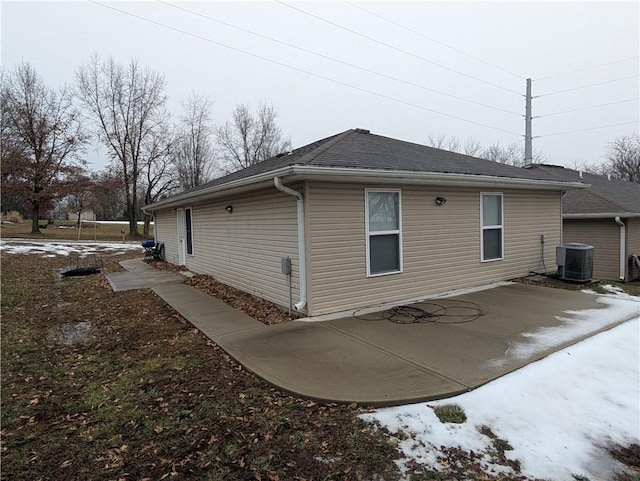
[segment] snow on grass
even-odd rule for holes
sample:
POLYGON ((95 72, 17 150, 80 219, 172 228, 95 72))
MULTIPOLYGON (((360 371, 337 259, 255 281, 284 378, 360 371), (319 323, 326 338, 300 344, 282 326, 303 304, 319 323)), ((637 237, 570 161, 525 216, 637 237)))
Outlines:
MULTIPOLYGON (((613 474, 622 470, 623 466, 612 458, 606 449, 613 444, 627 445, 640 442, 640 316, 569 347, 463 395, 440 401, 383 409, 364 415, 365 419, 376 420, 392 432, 404 432, 400 446, 406 457, 405 461, 414 460, 437 469, 443 469, 437 462, 441 447, 460 447, 465 450, 487 454, 484 461, 487 472, 503 472, 507 468, 492 463, 490 454, 492 450, 491 439, 477 431, 482 426, 488 426, 499 438, 506 439, 514 449, 505 453, 509 459, 520 460, 523 475, 557 481, 574 481, 574 476, 584 476, 593 481, 613 478, 613 474), (433 411, 434 407, 454 403, 464 409, 468 420, 462 424, 445 424, 440 422, 433 411)), ((635 306, 636 317, 640 312, 640 298, 618 293, 611 287, 610 292, 626 302, 624 306, 611 301, 608 308, 598 310, 598 315, 613 319, 628 312, 630 302, 635 306)), ((594 312, 584 311, 582 319, 587 323, 593 320, 594 312)))
POLYGON ((72 254, 77 254, 83 257, 95 253, 103 253, 113 255, 122 254, 129 250, 137 250, 141 252, 143 250, 140 244, 107 243, 91 242, 60 242, 52 241, 48 242, 18 241, 13 240, 11 241, 0 241, 0 251, 4 254, 34 254, 43 257, 68 256, 72 254))

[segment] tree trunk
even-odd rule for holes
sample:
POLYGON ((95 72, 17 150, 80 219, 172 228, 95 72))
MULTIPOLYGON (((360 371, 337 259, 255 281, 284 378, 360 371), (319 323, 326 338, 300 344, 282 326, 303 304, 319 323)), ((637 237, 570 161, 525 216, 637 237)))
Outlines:
POLYGON ((136 213, 136 209, 135 205, 132 204, 128 206, 128 210, 129 228, 130 228, 129 233, 131 236, 135 236, 138 234, 137 229, 136 213))
POLYGON ((137 188, 137 182, 134 182, 132 186, 131 202, 129 208, 130 236, 136 237, 139 235, 137 223, 137 204, 138 198, 136 190, 137 188))
POLYGON ((41 232, 39 228, 39 205, 37 204, 33 204, 32 215, 32 228, 31 233, 34 234, 41 234, 41 232))
POLYGON ((150 227, 151 216, 147 214, 145 214, 143 231, 143 235, 146 237, 150 236, 149 235, 150 227))

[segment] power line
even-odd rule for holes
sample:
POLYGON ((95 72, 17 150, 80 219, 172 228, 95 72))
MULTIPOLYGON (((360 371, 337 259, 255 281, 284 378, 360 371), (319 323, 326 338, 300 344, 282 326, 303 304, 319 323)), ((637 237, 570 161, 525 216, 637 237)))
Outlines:
POLYGON ((551 113, 537 116, 533 117, 534 118, 548 117, 550 116, 563 114, 573 112, 591 109, 612 105, 631 102, 640 100, 640 98, 633 98, 629 99, 600 104, 579 108, 551 113))
POLYGON ((569 131, 560 132, 549 134, 541 135, 533 138, 538 138, 562 135, 580 132, 595 130, 626 125, 633 124, 638 124, 638 120, 635 121, 625 122, 614 124, 612 124, 596 127, 581 129, 569 131))
POLYGON ((369 14, 389 23, 412 33, 428 40, 442 46, 462 55, 509 74, 523 80, 525 79, 525 77, 485 60, 456 48, 434 38, 426 35, 421 32, 412 29, 404 25, 378 14, 352 2, 347 0, 343 1, 353 7, 363 11, 369 14))
POLYGON ((519 92, 479 78, 458 70, 452 68, 400 48, 387 43, 331 21, 279 0, 273 0, 284 6, 321 21, 348 32, 404 54, 460 75, 486 84, 494 87, 517 95, 521 96, 523 95, 519 92))
POLYGON ((543 77, 535 78, 534 81, 538 81, 543 80, 554 78, 571 74, 585 71, 601 67, 619 63, 626 62, 632 60, 638 60, 639 56, 633 56, 609 62, 590 66, 561 73, 547 76, 543 77))
POLYGON ((180 29, 145 17, 122 10, 112 6, 101 3, 95 0, 88 0, 88 2, 120 13, 191 37, 265 61, 299 72, 325 80, 350 88, 406 105, 464 122, 515 135, 520 136, 521 134, 510 131, 443 112, 432 109, 360 87, 297 67, 250 52, 180 29))
POLYGON ((546 93, 533 97, 536 98, 558 94, 586 88, 600 85, 612 83, 630 79, 640 77, 640 75, 633 75, 631 76, 623 77, 606 81, 575 87, 573 88, 546 93))
POLYGON ((369 73, 398 82, 459 100, 488 108, 520 117, 522 114, 495 106, 445 92, 402 79, 380 72, 348 62, 286 42, 245 28, 234 25, 198 12, 173 4, 163 0, 155 0, 162 4, 228 27, 280 44, 321 58, 328 60, 362 71, 369 73))

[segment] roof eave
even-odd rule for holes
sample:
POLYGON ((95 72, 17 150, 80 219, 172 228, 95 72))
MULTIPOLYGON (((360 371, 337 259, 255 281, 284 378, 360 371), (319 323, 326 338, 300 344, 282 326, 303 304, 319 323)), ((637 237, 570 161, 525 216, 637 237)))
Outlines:
POLYGON ((305 166, 293 165, 222 184, 185 193, 145 206, 144 211, 149 212, 181 206, 197 200, 203 200, 216 197, 225 192, 235 193, 239 190, 248 190, 253 186, 270 180, 276 177, 285 177, 291 181, 310 179, 328 181, 374 182, 381 183, 436 185, 445 186, 496 187, 549 190, 563 190, 585 188, 590 185, 577 182, 564 182, 483 175, 372 169, 333 167, 305 166))
POLYGON ((604 219, 602 218, 610 219, 614 219, 615 217, 626 218, 640 218, 640 212, 604 212, 602 213, 583 213, 563 214, 563 219, 604 219))
POLYGON ((149 212, 185 205, 192 201, 205 199, 210 197, 214 197, 226 191, 235 191, 242 188, 251 187, 262 182, 270 180, 277 176, 286 176, 292 172, 292 166, 282 168, 222 184, 204 188, 180 194, 148 205, 143 208, 144 211, 149 212))
POLYGON ((294 166, 292 175, 305 179, 330 180, 370 181, 374 180, 378 182, 414 184, 453 186, 493 187, 498 186, 517 188, 531 188, 555 190, 582 189, 590 186, 579 182, 569 182, 541 180, 484 175, 411 171, 329 167, 307 166, 294 166))

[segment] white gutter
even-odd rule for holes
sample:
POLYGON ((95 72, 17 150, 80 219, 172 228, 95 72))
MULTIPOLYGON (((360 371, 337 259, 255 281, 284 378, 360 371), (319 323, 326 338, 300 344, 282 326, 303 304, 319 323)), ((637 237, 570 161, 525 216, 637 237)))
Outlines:
POLYGON ((297 222, 298 244, 299 283, 299 302, 294 307, 298 312, 305 307, 307 302, 306 281, 306 255, 304 205, 304 199, 301 193, 283 185, 279 177, 275 176, 273 180, 276 189, 286 194, 295 196, 297 200, 297 222))
POLYGON ((274 178, 287 176, 290 181, 298 180, 311 179, 350 182, 368 182, 418 184, 448 186, 461 186, 480 187, 499 186, 515 188, 529 188, 561 190, 590 187, 590 185, 578 182, 551 181, 484 175, 428 172, 376 169, 333 167, 303 166, 294 165, 216 185, 199 189, 172 197, 143 207, 144 212, 179 206, 192 199, 221 193, 225 191, 247 186, 264 181, 270 181, 274 178))
POLYGON ((302 175, 306 178, 321 177, 340 179, 345 182, 349 179, 357 179, 354 181, 375 180, 390 182, 415 183, 423 183, 432 185, 473 186, 498 185, 525 188, 532 187, 553 189, 580 188, 587 188, 591 185, 580 182, 573 182, 553 181, 484 175, 479 174, 428 172, 401 170, 395 170, 360 168, 306 166, 293 166, 292 175, 302 175))
POLYGON ((625 281, 626 259, 626 228, 625 224, 621 220, 619 216, 616 216, 614 219, 616 223, 620 226, 620 236, 619 245, 620 253, 619 257, 620 261, 619 272, 619 278, 621 281, 625 281))
POLYGON ((563 219, 608 219, 617 217, 624 218, 636 218, 640 217, 640 213, 628 212, 608 212, 604 213, 596 213, 574 214, 563 214, 563 219))

